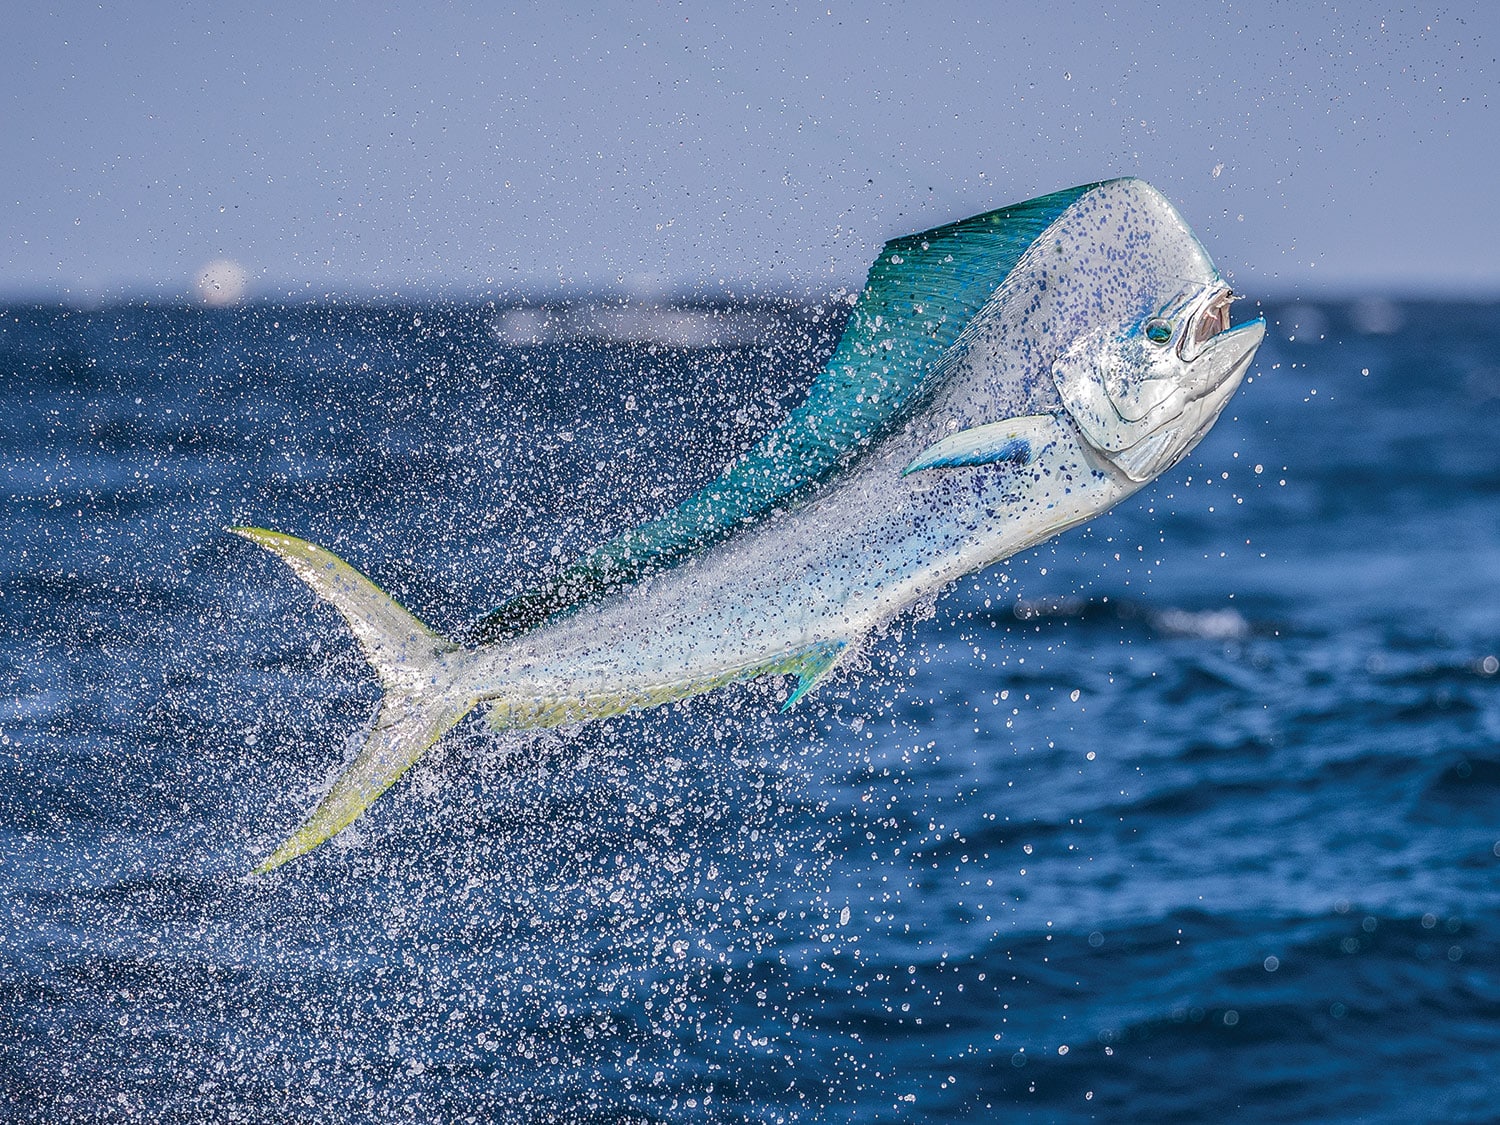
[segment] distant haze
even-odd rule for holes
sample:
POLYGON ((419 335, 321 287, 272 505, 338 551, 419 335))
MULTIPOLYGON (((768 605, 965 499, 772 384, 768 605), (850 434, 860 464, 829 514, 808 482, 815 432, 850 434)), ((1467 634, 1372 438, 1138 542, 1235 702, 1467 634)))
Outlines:
POLYGON ((1500 293, 1497 87, 1500 5, 1484 0, 1453 4, 1147 3, 855 4, 623 5, 606 17, 563 3, 503 12, 489 5, 229 4, 14 5, 1 48, 0 295, 92 300, 140 295, 224 302, 239 296, 464 294, 509 298, 546 293, 819 293, 857 282, 883 240, 1062 187, 1120 175, 1141 175, 1170 195, 1238 286, 1260 294, 1341 291, 1500 293))

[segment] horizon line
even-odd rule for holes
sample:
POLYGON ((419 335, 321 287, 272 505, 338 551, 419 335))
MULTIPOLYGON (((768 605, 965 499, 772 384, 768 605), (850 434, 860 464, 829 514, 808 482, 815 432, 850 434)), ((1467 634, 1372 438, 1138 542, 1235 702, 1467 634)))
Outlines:
MULTIPOLYGON (((655 307, 770 304, 827 305, 859 293, 857 284, 835 285, 821 289, 729 284, 721 281, 712 285, 652 287, 645 289, 622 286, 540 286, 503 291, 451 284, 402 287, 352 287, 312 292, 308 286, 287 290, 250 290, 230 301, 208 302, 188 289, 122 287, 101 292, 74 292, 67 288, 10 289, 0 284, 0 308, 59 307, 82 311, 109 308, 156 306, 226 311, 259 307, 304 307, 321 305, 413 305, 493 306, 499 308, 536 307, 597 304, 655 307)), ((1500 281, 1479 285, 1464 279, 1391 282, 1368 280, 1331 282, 1288 282, 1259 292, 1240 292, 1244 300, 1273 304, 1309 301, 1337 304, 1376 299, 1399 301, 1457 300, 1467 305, 1500 302, 1500 281)))

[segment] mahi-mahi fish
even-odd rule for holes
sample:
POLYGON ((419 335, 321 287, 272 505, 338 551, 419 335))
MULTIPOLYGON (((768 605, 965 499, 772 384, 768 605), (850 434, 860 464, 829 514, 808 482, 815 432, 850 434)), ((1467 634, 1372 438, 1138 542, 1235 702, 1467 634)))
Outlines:
POLYGON ((435 633, 348 563, 310 542, 256 527, 231 529, 274 553, 346 620, 384 692, 360 752, 304 822, 255 869, 263 873, 307 852, 344 829, 468 712, 480 707, 497 730, 556 727, 653 706, 765 675, 795 676, 786 707, 794 706, 882 624, 964 576, 1099 515, 1181 460, 1204 436, 1239 385, 1265 332, 1263 319, 1230 327, 1231 291, 1188 226, 1165 197, 1140 179, 1119 179, 1065 190, 887 243, 872 267, 835 349, 801 405, 714 481, 670 511, 619 536, 486 616, 460 645, 435 633))

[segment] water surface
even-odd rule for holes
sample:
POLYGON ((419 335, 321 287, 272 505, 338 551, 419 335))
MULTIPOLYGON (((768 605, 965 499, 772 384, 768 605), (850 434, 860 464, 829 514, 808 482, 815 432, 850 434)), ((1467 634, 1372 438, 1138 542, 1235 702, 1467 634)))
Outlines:
POLYGON ((794 405, 836 336, 840 311, 791 305, 518 309, 472 306, 6 308, 0 322, 6 498, 0 548, 0 1077, 17 1120, 1112 1121, 1492 1120, 1500 988, 1500 305, 1370 301, 1266 308, 1274 330, 1230 412, 1188 461, 1106 518, 955 588, 792 716, 776 714, 776 681, 565 732, 502 740, 466 722, 342 838, 265 880, 242 877, 332 780, 377 693, 343 625, 267 557, 222 529, 246 521, 304 535, 351 559, 436 628, 454 633, 544 570, 689 494, 794 405))

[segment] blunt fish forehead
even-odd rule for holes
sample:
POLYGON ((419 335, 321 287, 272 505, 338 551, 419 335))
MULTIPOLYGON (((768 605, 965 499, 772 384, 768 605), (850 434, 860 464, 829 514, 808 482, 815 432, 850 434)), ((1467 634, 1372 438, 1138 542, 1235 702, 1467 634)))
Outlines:
POLYGON ((1013 400, 1014 371, 1045 373, 1054 358, 1084 337, 1124 336, 1159 311, 1222 283, 1207 253, 1170 202, 1149 184, 1135 178, 1103 182, 1080 197, 1039 236, 965 335, 969 352, 978 352, 994 373, 985 388, 1004 408, 1015 409, 1026 404, 1013 400))
POLYGON ((1124 330, 1150 316, 1195 302, 1205 290, 1223 287, 1210 256, 1175 208, 1159 191, 1140 179, 1108 181, 1079 199, 1047 232, 1050 254, 1069 267, 1057 294, 1057 310, 1077 332, 1109 322, 1124 330))

